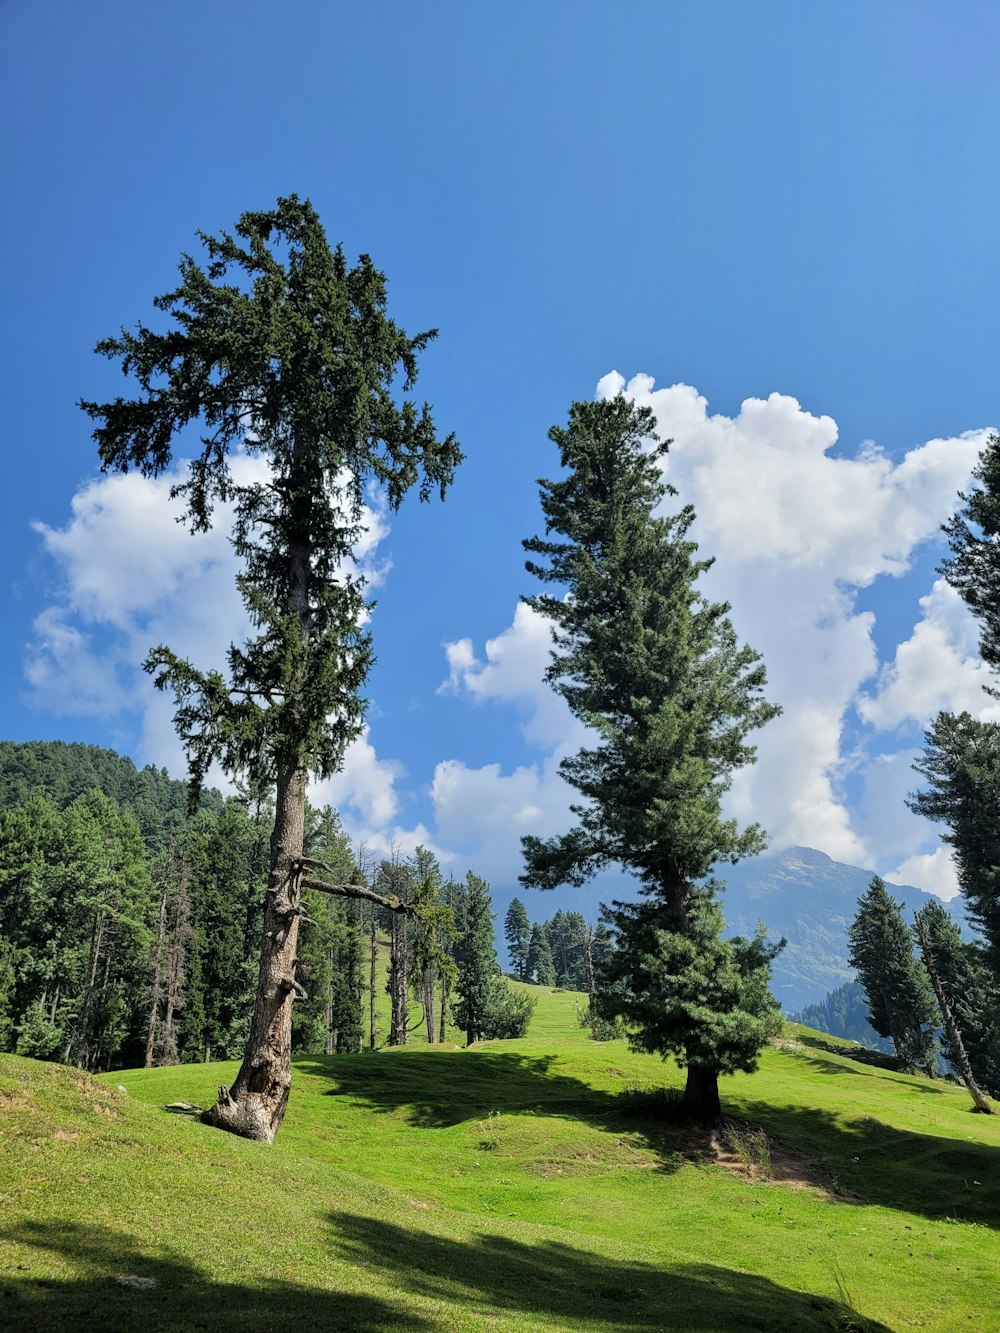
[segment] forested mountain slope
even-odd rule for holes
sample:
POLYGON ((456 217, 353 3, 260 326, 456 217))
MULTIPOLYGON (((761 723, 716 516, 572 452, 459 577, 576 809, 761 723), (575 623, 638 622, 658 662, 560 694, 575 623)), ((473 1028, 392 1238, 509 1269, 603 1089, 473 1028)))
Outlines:
MULTIPOLYGON (((59 810, 63 809, 79 797, 95 789, 132 812, 147 843, 161 838, 164 823, 187 812, 188 784, 169 777, 167 771, 150 766, 138 769, 131 759, 99 746, 58 741, 17 743, 0 740, 0 809, 23 802, 34 790, 40 789, 59 810)), ((218 814, 225 803, 219 793, 212 789, 204 789, 198 807, 218 814)))
MULTIPOLYGON (((847 929, 857 911, 858 900, 869 886, 874 872, 835 861, 823 853, 807 847, 795 847, 719 869, 719 874, 728 884, 723 903, 729 929, 739 934, 752 933, 758 920, 764 920, 772 937, 786 936, 788 943, 774 964, 772 988, 787 1014, 824 1000, 827 995, 855 977, 848 961, 847 929)), ((927 903, 929 895, 914 887, 889 884, 889 893, 903 904, 905 918, 912 923, 913 913, 927 903)), ((956 920, 964 920, 960 899, 946 905, 956 920)))

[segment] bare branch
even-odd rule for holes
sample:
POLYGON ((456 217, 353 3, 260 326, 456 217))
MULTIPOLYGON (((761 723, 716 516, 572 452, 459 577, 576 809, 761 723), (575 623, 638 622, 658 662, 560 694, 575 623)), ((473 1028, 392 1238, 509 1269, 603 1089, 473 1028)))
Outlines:
POLYGON ((410 908, 394 895, 384 896, 362 885, 346 884, 330 884, 324 881, 305 877, 301 880, 302 888, 312 889, 332 895, 369 901, 387 910, 395 912, 411 912, 410 908))

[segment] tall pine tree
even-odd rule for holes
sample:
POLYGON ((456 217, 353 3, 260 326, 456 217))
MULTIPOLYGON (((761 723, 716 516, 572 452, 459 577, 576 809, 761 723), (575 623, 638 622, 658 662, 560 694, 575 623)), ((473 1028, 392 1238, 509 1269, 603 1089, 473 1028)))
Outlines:
POLYGON ((935 1007, 928 979, 913 953, 913 935, 903 918, 901 904, 891 897, 883 880, 874 875, 867 891, 858 902, 858 911, 849 929, 850 961, 855 968, 868 1000, 868 1020, 879 1035, 891 1039, 898 1057, 907 1066, 920 1065, 933 1078, 935 1007))
POLYGON ((521 899, 515 898, 511 902, 505 917, 504 930, 509 960, 512 968, 519 979, 527 980, 527 958, 531 935, 531 924, 525 907, 521 899))
MULTIPOLYGON (((969 493, 958 495, 962 505, 944 527, 952 555, 942 563, 941 571, 956 590, 980 623, 980 649, 983 659, 996 673, 1000 673, 1000 435, 992 433, 973 473, 973 485, 969 493)), ((998 689, 989 689, 990 694, 998 695, 998 689)))
POLYGON ((751 1068, 776 1022, 774 1002, 760 1000, 756 963, 766 967, 764 957, 721 940, 722 919, 708 892, 695 887, 717 861, 735 861, 763 849, 765 836, 756 825, 741 830, 720 815, 721 801, 735 771, 755 758, 747 737, 780 711, 763 698, 765 671, 757 654, 737 641, 724 605, 706 601, 695 585, 712 562, 696 560, 691 506, 670 517, 659 512, 668 492, 658 465, 668 446, 656 442, 653 415, 620 396, 610 401, 573 404, 567 427, 550 430, 566 476, 540 482, 547 537, 524 542, 533 557, 527 569, 556 591, 525 599, 554 624, 554 652, 547 678, 593 734, 593 742, 562 762, 560 773, 581 794, 576 828, 552 840, 523 839, 526 869, 521 882, 543 888, 583 883, 604 866, 617 863, 638 876, 645 902, 615 906, 616 968, 601 1003, 627 1018, 638 1046, 677 1056, 687 1067, 685 1110, 701 1119, 719 1118, 718 1075, 751 1068), (701 982, 720 967, 730 983, 704 989, 701 982))
POLYGON ((948 826, 942 840, 953 847, 960 886, 971 917, 981 930, 991 949, 994 969, 1000 979, 1000 822, 996 816, 1000 806, 1000 725, 974 719, 967 711, 957 715, 941 712, 925 735, 925 750, 913 768, 927 780, 927 788, 908 797, 908 805, 917 813, 948 826))
POLYGON ((445 490, 462 455, 452 436, 439 441, 428 409, 406 398, 417 376, 417 357, 435 335, 430 330, 411 338, 386 315, 386 280, 366 255, 350 268, 339 248, 332 250, 312 205, 290 195, 268 212, 245 212, 231 234, 201 237, 209 257, 206 268, 183 256, 178 287, 154 302, 174 322, 164 334, 141 326, 97 345, 139 383, 137 398, 81 404, 97 423, 94 433, 104 468, 157 476, 171 465, 176 436, 190 423, 202 423, 201 450, 173 492, 184 500, 192 529, 205 531, 219 502, 232 505, 232 543, 243 568, 237 584, 258 633, 245 645, 230 648, 228 673, 201 670, 162 645, 151 653, 146 666, 176 697, 175 723, 187 749, 193 789, 197 791, 212 761, 275 792, 275 812, 256 996, 244 1060, 232 1088, 221 1088, 207 1122, 254 1139, 272 1142, 285 1114, 291 1079, 291 1011, 303 989, 295 976, 303 888, 310 885, 353 896, 373 896, 323 879, 325 867, 310 864, 303 851, 307 775, 331 775, 364 722, 362 691, 372 660, 362 579, 350 571, 349 558, 362 532, 365 487, 378 484, 393 510, 416 483, 422 499, 445 490), (251 479, 233 469, 233 455, 244 451, 266 462, 266 477, 251 479))

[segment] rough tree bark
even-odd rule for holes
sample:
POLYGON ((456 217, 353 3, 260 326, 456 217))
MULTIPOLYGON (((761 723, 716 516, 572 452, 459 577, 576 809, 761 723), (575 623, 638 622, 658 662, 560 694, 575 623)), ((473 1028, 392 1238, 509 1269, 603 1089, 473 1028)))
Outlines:
POLYGON ((165 937, 167 889, 167 882, 165 877, 161 889, 160 905, 154 955, 154 971, 151 986, 151 998, 144 1065, 147 1069, 152 1067, 156 1035, 161 988, 162 960, 165 937))
POLYGON ((246 1055, 232 1087, 220 1087, 216 1104, 202 1115, 205 1122, 255 1140, 271 1143, 284 1119, 291 1082, 291 1017, 293 1000, 303 992, 295 978, 301 905, 306 778, 304 767, 294 765, 279 773, 260 961, 258 984, 246 1055))
POLYGON ((986 1114, 992 1114, 992 1106, 976 1083, 961 1034, 939 976, 925 924, 917 913, 916 918, 916 932, 923 962, 936 997, 946 1031, 959 1065, 959 1073, 973 1102, 976 1111, 986 1114))
POLYGON ((406 1045, 408 1028, 407 947, 407 920, 405 912, 393 913, 391 928, 390 959, 389 979, 391 1006, 391 1021, 389 1039, 389 1046, 406 1045))

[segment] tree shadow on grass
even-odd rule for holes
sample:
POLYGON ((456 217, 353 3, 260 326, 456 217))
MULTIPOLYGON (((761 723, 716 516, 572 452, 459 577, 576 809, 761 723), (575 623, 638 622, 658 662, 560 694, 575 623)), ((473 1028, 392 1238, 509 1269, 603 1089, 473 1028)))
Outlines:
POLYGON ((897 1056, 886 1052, 859 1046, 848 1046, 812 1035, 796 1034, 793 1040, 795 1044, 829 1052, 857 1063, 869 1065, 891 1072, 900 1073, 906 1072, 897 1056))
MULTIPOLYGON (((406 1112, 410 1125, 429 1130, 487 1118, 492 1113, 565 1117, 608 1132, 639 1134, 657 1156, 661 1171, 673 1172, 687 1161, 715 1161, 708 1135, 671 1120, 669 1098, 645 1097, 596 1089, 577 1078, 559 1073, 557 1056, 534 1057, 482 1048, 472 1058, 465 1052, 406 1052, 387 1057, 331 1057, 296 1062, 302 1071, 329 1078, 334 1084, 328 1096, 344 1095, 380 1113, 406 1112)), ((954 1218, 1000 1228, 1000 1147, 903 1130, 868 1116, 847 1122, 819 1108, 780 1105, 739 1097, 739 1115, 764 1127, 769 1136, 815 1164, 814 1183, 851 1202, 867 1202, 910 1211, 931 1219, 954 1218)))
POLYGON ((131 1237, 102 1226, 71 1223, 24 1223, 0 1230, 0 1239, 57 1256, 82 1270, 85 1276, 63 1277, 39 1276, 53 1271, 51 1263, 26 1264, 20 1271, 0 1273, 0 1327, 7 1333, 35 1330, 70 1330, 74 1333, 125 1333, 158 1329, 256 1331, 302 1328, 370 1333, 426 1333, 441 1326, 381 1299, 361 1294, 315 1289, 267 1278, 267 1256, 262 1259, 261 1272, 249 1275, 246 1285, 215 1281, 180 1257, 146 1252, 131 1237))
POLYGON ((740 1107, 750 1120, 759 1122, 769 1134, 826 1163, 833 1189, 861 1201, 911 1212, 932 1220, 947 1219, 976 1223, 993 1228, 1000 1228, 1000 1147, 898 1129, 871 1116, 845 1121, 817 1107, 778 1106, 762 1101, 743 1100, 740 1107))
POLYGON ((344 1213, 331 1215, 333 1248, 339 1259, 383 1269, 395 1282, 420 1297, 446 1300, 495 1327, 521 1327, 525 1314, 562 1328, 626 1329, 634 1333, 675 1330, 694 1333, 731 1329, 779 1332, 854 1328, 872 1333, 889 1333, 884 1325, 866 1320, 843 1304, 821 1296, 793 1291, 764 1278, 708 1263, 660 1265, 618 1261, 548 1239, 532 1244, 490 1234, 459 1240, 344 1213))
POLYGON ((844 1062, 853 1060, 853 1056, 836 1051, 831 1047, 821 1047, 836 1054, 845 1056, 843 1060, 833 1060, 820 1055, 797 1053, 797 1058, 830 1075, 882 1080, 894 1085, 905 1087, 908 1093, 922 1094, 943 1095, 947 1088, 954 1086, 947 1083, 943 1078, 932 1082, 928 1079, 918 1082, 914 1082, 909 1072, 880 1065, 883 1072, 873 1072, 862 1069, 852 1068, 850 1064, 844 1062))

